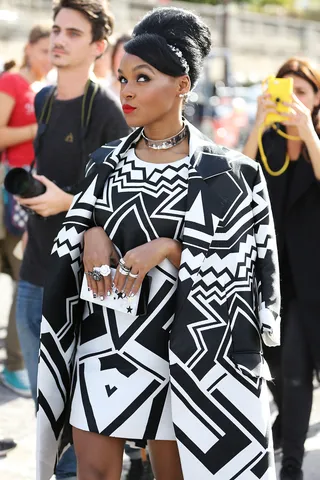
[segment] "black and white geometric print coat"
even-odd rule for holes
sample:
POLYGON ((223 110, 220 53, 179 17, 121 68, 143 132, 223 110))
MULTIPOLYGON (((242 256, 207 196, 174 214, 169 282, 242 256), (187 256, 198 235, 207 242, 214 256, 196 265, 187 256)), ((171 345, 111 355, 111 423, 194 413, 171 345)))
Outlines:
MULTIPOLYGON (((185 480, 275 479, 269 434, 270 430, 265 380, 268 374, 262 355, 262 341, 270 346, 279 344, 279 308, 280 304, 277 254, 274 230, 266 184, 258 164, 240 154, 215 145, 188 123, 190 134, 190 162, 188 178, 187 208, 183 233, 181 265, 179 271, 176 311, 170 336, 170 380, 173 423, 178 444, 185 480)), ((98 167, 90 165, 84 189, 76 195, 53 247, 50 277, 44 296, 38 383, 38 463, 37 480, 49 480, 53 474, 55 463, 70 439, 70 432, 68 428, 69 400, 72 393, 72 375, 78 327, 82 317, 83 307, 79 294, 83 274, 82 259, 84 232, 93 225, 92 215, 96 200, 101 193, 108 177, 129 149, 141 136, 140 128, 114 145, 102 147, 93 154, 93 162, 104 160, 98 167)))

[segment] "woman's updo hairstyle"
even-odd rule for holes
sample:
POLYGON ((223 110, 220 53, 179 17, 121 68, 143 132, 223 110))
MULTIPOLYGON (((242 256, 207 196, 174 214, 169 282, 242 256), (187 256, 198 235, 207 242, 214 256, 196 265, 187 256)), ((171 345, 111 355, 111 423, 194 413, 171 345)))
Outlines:
POLYGON ((211 47, 211 35, 209 29, 198 16, 191 12, 180 8, 170 7, 163 7, 155 9, 146 15, 136 26, 133 31, 132 39, 124 45, 125 51, 129 54, 136 55, 161 72, 170 76, 177 77, 186 74, 190 75, 191 87, 193 88, 200 75, 204 59, 209 54, 211 47))

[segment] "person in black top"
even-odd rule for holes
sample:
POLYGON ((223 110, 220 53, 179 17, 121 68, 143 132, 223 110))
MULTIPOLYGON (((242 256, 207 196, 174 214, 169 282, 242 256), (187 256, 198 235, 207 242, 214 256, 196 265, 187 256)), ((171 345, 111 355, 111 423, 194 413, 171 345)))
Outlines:
MULTIPOLYGON (((122 113, 113 97, 100 86, 95 85, 89 80, 93 64, 96 58, 103 54, 113 27, 113 19, 103 2, 96 0, 89 0, 85 3, 80 0, 61 0, 54 8, 54 21, 51 37, 51 53, 52 61, 58 72, 57 85, 53 93, 49 88, 45 101, 37 109, 37 97, 35 102, 37 119, 40 126, 35 144, 37 154, 36 162, 38 178, 46 187, 46 191, 43 195, 30 199, 20 199, 21 204, 32 209, 36 215, 30 215, 28 225, 28 239, 21 270, 18 288, 17 311, 18 332, 34 399, 36 399, 38 358, 43 288, 50 273, 49 262, 53 241, 72 202, 74 195, 65 191, 71 186, 80 182, 84 176, 86 162, 89 154, 103 144, 128 134, 129 130, 122 113), (45 120, 42 111, 49 105, 45 120)), ((56 477, 58 479, 76 477, 76 462, 73 449, 69 449, 56 468, 56 477)))
MULTIPOLYGON (((280 69, 277 78, 293 77, 294 91, 290 113, 282 124, 265 131, 262 138, 264 151, 271 171, 276 173, 283 166, 287 155, 290 159, 289 166, 283 174, 276 176, 264 168, 273 211, 279 252, 282 298, 282 349, 266 349, 266 353, 275 382, 272 392, 279 409, 279 416, 274 427, 274 436, 281 435, 283 453, 281 475, 281 480, 299 480, 303 478, 302 465, 304 453, 304 444, 308 428, 312 404, 314 370, 319 376, 320 366, 320 302, 319 298, 320 286, 320 142, 319 138, 320 128, 319 114, 320 94, 320 73, 309 61, 298 58, 290 58, 280 69), (282 133, 289 135, 289 139, 283 138, 282 133)), ((255 126, 244 148, 244 154, 261 162, 261 156, 258 150, 258 135, 267 113, 276 109, 267 95, 262 95, 259 99, 255 126)))

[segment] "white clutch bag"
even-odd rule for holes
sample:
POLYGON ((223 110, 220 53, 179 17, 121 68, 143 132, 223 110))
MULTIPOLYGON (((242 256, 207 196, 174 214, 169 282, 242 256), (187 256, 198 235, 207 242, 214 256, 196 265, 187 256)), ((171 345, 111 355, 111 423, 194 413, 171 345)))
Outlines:
MULTIPOLYGON (((130 315, 135 316, 147 314, 148 299, 149 295, 151 277, 146 276, 138 292, 132 297, 126 297, 122 292, 113 291, 110 296, 105 296, 102 301, 98 295, 95 299, 93 296, 92 291, 88 291, 87 275, 84 275, 80 294, 80 298, 86 301, 130 315)), ((113 279, 117 269, 111 268, 111 273, 113 279)))

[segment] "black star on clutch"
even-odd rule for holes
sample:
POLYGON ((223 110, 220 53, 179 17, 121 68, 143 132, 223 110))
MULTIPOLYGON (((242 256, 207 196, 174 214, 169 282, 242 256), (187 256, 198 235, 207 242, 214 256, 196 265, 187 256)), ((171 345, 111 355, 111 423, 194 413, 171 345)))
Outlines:
POLYGON ((132 309, 133 311, 132 307, 127 307, 127 313, 132 313, 132 309))
POLYGON ((121 292, 117 292, 118 299, 120 299, 124 298, 125 294, 124 294, 121 292))

